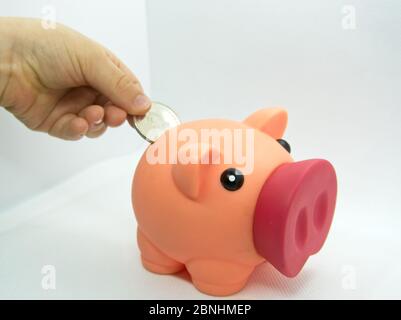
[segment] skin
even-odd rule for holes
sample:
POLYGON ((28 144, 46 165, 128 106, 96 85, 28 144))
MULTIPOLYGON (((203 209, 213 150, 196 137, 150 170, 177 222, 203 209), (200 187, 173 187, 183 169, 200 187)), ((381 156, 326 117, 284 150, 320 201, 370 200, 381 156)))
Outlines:
POLYGON ((23 18, 0 18, 0 105, 10 112, 30 129, 43 132, 65 140, 77 140, 85 136, 92 138, 100 136, 107 128, 122 125, 129 115, 144 115, 152 103, 146 96, 140 83, 133 73, 108 49, 79 33, 58 23, 54 29, 43 28, 40 20, 23 18))

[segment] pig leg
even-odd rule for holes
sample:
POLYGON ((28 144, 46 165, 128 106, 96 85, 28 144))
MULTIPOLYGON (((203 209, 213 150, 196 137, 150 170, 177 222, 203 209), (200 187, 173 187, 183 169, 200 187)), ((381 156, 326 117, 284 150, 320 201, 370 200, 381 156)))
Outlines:
POLYGON ((141 231, 138 227, 137 234, 137 240, 139 248, 141 252, 141 258, 143 266, 148 270, 155 273, 162 274, 170 274, 178 272, 184 268, 183 264, 176 261, 167 256, 163 253, 154 245, 150 241, 141 231))
POLYGON ((219 296, 231 295, 241 290, 245 285, 250 275, 254 271, 254 266, 249 266, 227 261, 215 260, 192 260, 187 263, 186 267, 192 278, 193 283, 198 290, 207 294, 219 296))

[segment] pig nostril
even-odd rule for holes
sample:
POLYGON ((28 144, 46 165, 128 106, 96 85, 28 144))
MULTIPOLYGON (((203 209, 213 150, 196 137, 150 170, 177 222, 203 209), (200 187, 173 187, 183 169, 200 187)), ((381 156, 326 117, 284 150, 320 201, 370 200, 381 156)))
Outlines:
POLYGON ((297 219, 296 223, 295 236, 295 240, 297 245, 299 249, 303 249, 307 239, 307 209, 303 208, 300 212, 297 219))
POLYGON ((319 230, 321 230, 325 224, 326 219, 328 214, 328 197, 327 192, 323 192, 325 193, 320 194, 315 203, 313 218, 315 227, 319 230))

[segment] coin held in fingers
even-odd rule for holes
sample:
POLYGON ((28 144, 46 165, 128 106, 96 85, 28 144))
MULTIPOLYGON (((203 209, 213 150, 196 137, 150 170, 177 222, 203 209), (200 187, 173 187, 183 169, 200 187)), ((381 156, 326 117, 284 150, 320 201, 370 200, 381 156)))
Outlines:
POLYGON ((146 140, 151 143, 155 142, 155 141, 169 129, 177 126, 180 124, 180 120, 173 110, 167 106, 161 103, 157 102, 152 102, 151 108, 149 110, 144 116, 133 116, 129 118, 129 122, 132 127, 146 140))

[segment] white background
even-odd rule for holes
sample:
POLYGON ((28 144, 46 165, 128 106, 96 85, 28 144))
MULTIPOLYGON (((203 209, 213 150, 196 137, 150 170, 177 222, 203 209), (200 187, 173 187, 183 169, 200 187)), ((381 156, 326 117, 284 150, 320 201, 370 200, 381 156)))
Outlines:
MULTIPOLYGON (((244 0, 228 1, 148 0, 147 5, 147 24, 149 39, 150 75, 147 70, 145 15, 132 9, 143 8, 143 1, 67 1, 57 1, 56 7, 60 20, 104 43, 122 57, 148 87, 151 78, 151 97, 173 106, 183 120, 213 117, 241 119, 259 107, 281 105, 289 111, 289 127, 286 135, 296 160, 318 157, 329 159, 338 171, 339 195, 335 219, 327 244, 321 253, 312 259, 298 279, 289 281, 268 270, 259 269, 248 287, 236 298, 401 298, 401 269, 399 255, 401 251, 400 152, 401 84, 400 2, 395 0, 335 1, 244 0), (347 4, 355 7, 356 29, 344 29, 343 20, 349 12, 342 11, 347 4)), ((0 297, 39 297, 180 298, 201 297, 189 283, 173 277, 158 277, 144 272, 139 263, 135 240, 135 225, 129 203, 129 185, 135 161, 116 159, 79 174, 36 198, 34 194, 98 161, 134 151, 142 141, 127 127, 113 130, 97 141, 66 143, 28 132, 2 111, 0 130, 0 208, 14 208, 3 211, 2 229, 3 271, 0 275, 0 297), (61 287, 52 292, 42 290, 40 268, 45 264, 55 264, 64 276, 60 275, 61 287), (34 197, 30 202, 20 203, 28 197, 34 197), (62 258, 57 248, 66 253, 62 258)), ((6 5, 11 14, 40 15, 41 1, 14 1, 6 5)), ((6 13, 2 2, 1 15, 6 13)))

